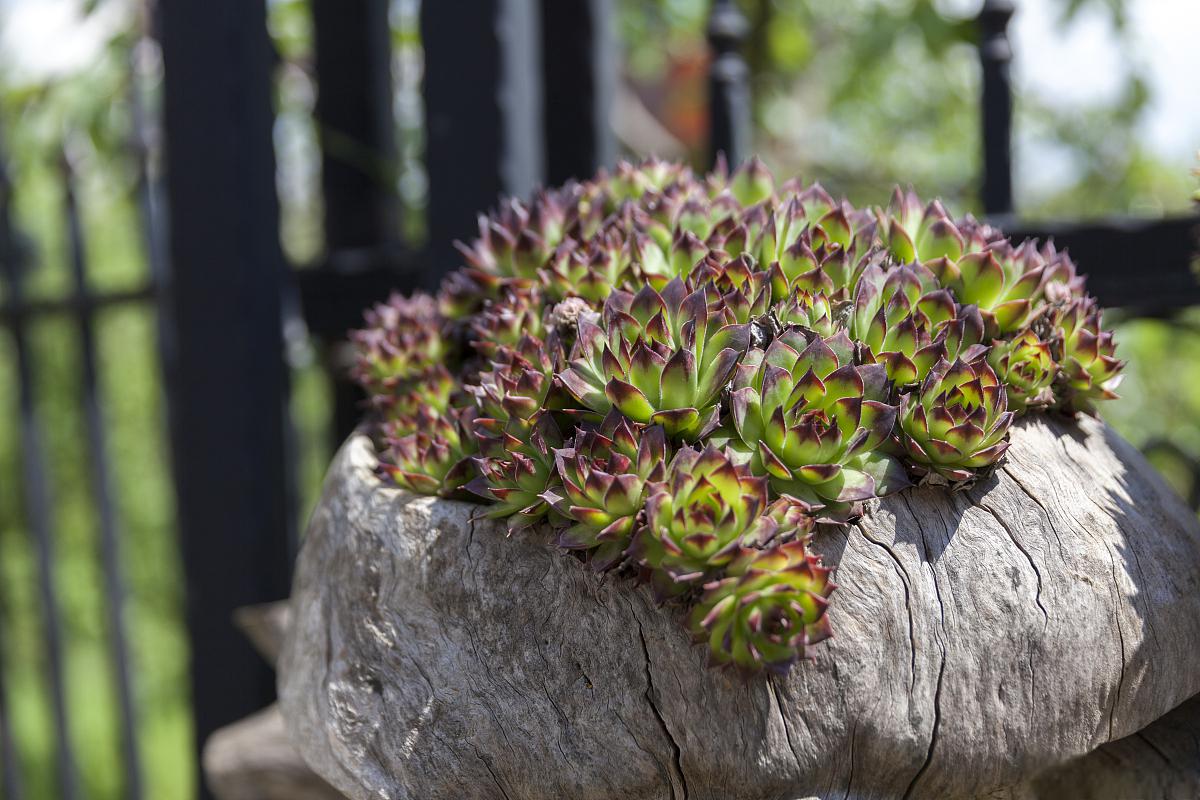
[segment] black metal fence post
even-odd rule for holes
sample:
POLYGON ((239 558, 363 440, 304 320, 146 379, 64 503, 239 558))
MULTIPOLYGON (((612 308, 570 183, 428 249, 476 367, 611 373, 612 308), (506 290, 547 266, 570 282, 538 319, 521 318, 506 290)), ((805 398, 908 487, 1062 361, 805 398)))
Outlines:
POLYGON ((751 148, 751 114, 748 84, 748 68, 740 50, 748 31, 748 24, 733 0, 714 0, 708 23, 707 34, 712 54, 709 78, 710 141, 709 146, 710 163, 715 163, 718 154, 723 153, 731 166, 736 166, 749 156, 751 148))
POLYGON ((540 57, 538 13, 534 0, 477 0, 466 14, 461 4, 452 2, 424 2, 421 6, 421 35, 425 58, 424 93, 427 125, 427 168, 430 188, 428 209, 432 273, 422 277, 426 285, 435 285, 440 275, 460 264, 451 242, 473 236, 476 215, 494 206, 500 193, 527 196, 542 179, 542 116, 539 77, 540 57))
POLYGON ((985 0, 978 18, 980 36, 978 45, 982 71, 982 91, 981 114, 983 153, 982 201, 985 213, 989 215, 1004 215, 1014 211, 1012 176, 1012 150, 1011 146, 1013 103, 1010 69, 1012 50, 1007 28, 1015 9, 1012 0, 985 0))
POLYGON ((372 247, 397 238, 399 208, 395 191, 396 169, 395 119, 392 110, 391 47, 387 0, 311 0, 318 90, 314 113, 321 149, 321 172, 324 207, 325 243, 327 250, 372 247))
MULTIPOLYGON (((397 164, 392 90, 389 4, 386 0, 312 0, 318 94, 314 114, 321 146, 324 231, 327 269, 337 269, 344 260, 337 257, 340 252, 373 249, 398 240, 399 208, 395 188, 397 164)), ((324 355, 334 388, 334 415, 332 432, 335 447, 350 433, 361 414, 362 393, 345 376, 345 366, 338 361, 340 349, 334 346, 324 355)))
POLYGON ((290 537, 284 447, 286 376, 281 351, 281 288, 284 268, 279 239, 272 130, 271 85, 272 53, 267 33, 265 0, 165 0, 161 4, 167 197, 170 211, 170 292, 165 304, 174 336, 172 443, 180 531, 186 578, 196 745, 201 748, 212 730, 263 707, 275 696, 272 672, 231 625, 231 612, 238 606, 286 597, 288 589, 290 537))
POLYGON ((557 185, 571 179, 586 179, 599 167, 611 164, 616 156, 615 140, 610 122, 616 81, 616 49, 612 37, 613 0, 541 0, 543 107, 547 183, 557 185))

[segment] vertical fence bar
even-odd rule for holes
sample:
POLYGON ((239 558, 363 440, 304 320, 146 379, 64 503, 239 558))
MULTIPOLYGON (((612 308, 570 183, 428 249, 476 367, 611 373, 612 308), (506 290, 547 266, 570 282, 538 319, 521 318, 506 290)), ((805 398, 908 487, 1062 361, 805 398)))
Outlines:
POLYGON ((979 55, 982 68, 982 91, 981 114, 983 153, 982 200, 985 213, 992 215, 1010 214, 1014 209, 1012 178, 1012 148, 1011 144, 1013 103, 1010 69, 1012 50, 1007 27, 1015 9, 1012 0, 985 0, 978 18, 979 32, 979 55))
MULTIPOLYGON (((393 104, 389 3, 385 0, 360 0, 350 3, 339 0, 312 0, 318 93, 315 110, 322 155, 323 213, 326 251, 332 255, 340 250, 377 248, 398 239, 399 207, 396 192, 397 158, 393 104)), ((334 416, 332 433, 335 447, 349 435, 361 414, 362 392, 346 378, 344 366, 336 362, 337 348, 326 353, 327 370, 333 382, 334 416)))
POLYGON ((749 156, 751 147, 751 114, 748 81, 748 68, 740 52, 748 30, 748 23, 733 0, 714 0, 707 25, 707 35, 712 55, 709 76, 709 98, 710 132, 709 152, 710 164, 716 162, 718 154, 723 153, 731 166, 736 166, 749 156))
POLYGON ((61 616, 55 589, 52 503, 46 470, 44 445, 33 395, 32 365, 25 320, 21 310, 23 299, 21 267, 18 263, 20 257, 11 222, 11 189, 6 170, 0 164, 0 276, 6 281, 9 301, 16 312, 12 319, 11 332, 16 357, 20 435, 26 508, 35 551, 39 593, 41 599, 55 736, 58 789, 63 800, 74 800, 80 796, 76 763, 71 742, 64 684, 63 634, 61 616))
POLYGON ((458 265, 459 259, 451 243, 474 235, 476 215, 495 205, 500 193, 527 196, 542 179, 543 143, 539 76, 540 54, 536 0, 476 0, 467 13, 461 4, 452 2, 422 2, 420 13, 422 44, 425 56, 424 97, 426 106, 430 249, 433 271, 423 279, 427 286, 435 286, 441 275, 458 265))
MULTIPOLYGON (((6 634, 3 627, 9 611, 4 602, 4 597, 0 594, 0 769, 4 773, 0 777, 0 787, 3 791, 3 797, 13 800, 23 800, 24 794, 21 767, 16 748, 8 702, 8 685, 5 675, 8 659, 6 634)), ((2 164, 0 164, 0 233, 0 260, 5 264, 17 261, 17 252, 11 237, 9 210, 9 184, 2 164)), ((7 282, 8 266, 0 266, 0 286, 7 282)), ((15 310, 15 303, 10 296, 9 300, 15 310)))
POLYGON ((311 0, 314 29, 315 63, 318 90, 314 113, 321 150, 321 174, 324 204, 325 245, 328 250, 372 247, 397 238, 399 208, 395 189, 396 171, 395 121, 392 109, 391 50, 388 1, 384 0, 311 0))
MULTIPOLYGON (((131 53, 129 67, 131 126, 127 146, 136 170, 136 195, 144 250, 152 285, 160 296, 168 284, 169 276, 161 181, 154 158, 161 155, 156 146, 159 134, 155 116, 146 109, 144 94, 147 90, 142 62, 148 60, 146 50, 158 47, 154 27, 156 21, 154 0, 144 0, 140 7, 140 36, 131 53)), ((158 303, 158 344, 163 367, 174 362, 174 349, 169 339, 170 327, 163 324, 166 311, 162 303, 158 303)), ((172 383, 168 380, 163 382, 168 392, 172 383)))
POLYGON ((91 471, 93 496, 99 526, 101 559, 120 717, 120 736, 122 760, 125 774, 125 797, 138 800, 143 796, 140 761, 138 751, 128 643, 124 621, 125 591, 118 530, 96 365, 95 316, 86 276, 85 245, 75 188, 75 174, 65 153, 61 163, 65 194, 69 255, 77 310, 77 332, 82 362, 82 401, 91 471))
POLYGON ((586 179, 600 166, 611 164, 615 157, 615 140, 610 122, 616 79, 616 53, 612 32, 613 0, 541 0, 542 75, 544 88, 543 111, 543 131, 546 149, 546 179, 549 184, 559 184, 571 179, 586 179))
POLYGON ((271 76, 273 57, 266 27, 266 0, 163 0, 160 6, 164 75, 164 105, 167 199, 169 203, 170 286, 166 300, 174 342, 171 432, 175 488, 186 580, 195 740, 198 749, 215 729, 263 707, 275 697, 272 672, 231 625, 231 614, 239 606, 282 598, 288 594, 290 535, 285 440, 287 378, 282 356, 281 292, 284 276, 272 135, 271 76))

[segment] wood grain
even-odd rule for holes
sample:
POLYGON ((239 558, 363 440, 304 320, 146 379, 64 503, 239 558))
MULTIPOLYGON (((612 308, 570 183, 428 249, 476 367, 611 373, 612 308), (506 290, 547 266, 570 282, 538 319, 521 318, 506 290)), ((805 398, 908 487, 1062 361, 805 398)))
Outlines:
MULTIPOLYGON (((748 680, 708 668, 671 611, 657 608, 644 588, 593 573, 549 545, 543 530, 508 537, 496 522, 472 519, 479 507, 407 495, 377 482, 368 439, 352 437, 335 460, 296 570, 292 628, 280 661, 281 707, 301 752, 318 773, 351 798, 533 800, 883 798, 1035 798, 1060 775, 1142 730, 1200 691, 1194 656, 1200 643, 1200 524, 1134 449, 1099 422, 1034 419, 1019 424, 1003 468, 967 492, 915 489, 882 501, 855 527, 820 531, 814 546, 839 568, 831 615, 836 635, 782 680, 748 680)), ((1178 746, 1200 765, 1195 738, 1178 746)))

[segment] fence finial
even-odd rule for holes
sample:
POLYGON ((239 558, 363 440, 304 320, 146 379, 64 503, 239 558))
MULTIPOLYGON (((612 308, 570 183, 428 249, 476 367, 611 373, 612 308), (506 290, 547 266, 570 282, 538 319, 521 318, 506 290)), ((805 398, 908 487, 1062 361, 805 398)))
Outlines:
POLYGON ((992 215, 1011 214, 1014 209, 1012 179, 1012 148, 1011 144, 1013 109, 1013 99, 1010 71, 1012 48, 1008 33, 1009 22, 1015 11, 1013 0, 985 0, 977 20, 980 33, 978 47, 982 69, 982 127, 983 157, 982 200, 985 213, 992 215))
POLYGON ((748 31, 748 23, 732 0, 714 0, 707 27, 707 36, 712 52, 709 80, 710 139, 709 150, 709 163, 715 165, 718 153, 724 153, 729 164, 735 167, 750 154, 750 111, 748 83, 748 68, 739 51, 748 31))

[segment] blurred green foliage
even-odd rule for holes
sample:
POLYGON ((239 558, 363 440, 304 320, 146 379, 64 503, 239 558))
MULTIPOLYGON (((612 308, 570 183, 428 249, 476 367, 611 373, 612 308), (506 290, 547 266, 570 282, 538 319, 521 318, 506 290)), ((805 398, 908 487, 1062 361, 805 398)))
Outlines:
MULTIPOLYGON (((802 173, 861 203, 885 199, 893 182, 914 183, 923 195, 941 194, 958 210, 975 210, 979 168, 978 73, 972 23, 931 0, 744 0, 758 147, 779 174, 802 173)), ((97 290, 127 289, 146 282, 147 268, 134 192, 138 170, 131 149, 130 94, 136 85, 153 111, 160 65, 153 47, 139 42, 141 22, 136 0, 81 1, 81 11, 118 4, 122 13, 95 62, 68 73, 30 79, 11 69, 0 75, 3 150, 15 186, 16 222, 32 244, 28 293, 45 298, 69 293, 59 157, 68 144, 77 167, 91 280, 97 290)), ((181 570, 175 537, 153 312, 141 305, 104 310, 98 318, 102 384, 123 536, 142 754, 148 798, 187 798, 192 780, 181 570)), ((79 403, 79 359, 74 329, 66 318, 46 318, 31 328, 38 407, 49 450, 56 522, 57 584, 66 626, 71 733, 89 798, 120 797, 116 703, 97 554, 98 544, 79 403)), ((1072 168, 1074 180, 1047 196, 1019 196, 1022 212, 1068 216, 1183 208, 1193 187, 1181 166, 1162 163, 1140 142, 1136 126, 1148 109, 1149 88, 1133 67, 1117 102, 1098 107, 1059 109, 1050 98, 1018 97, 1018 141, 1049 143, 1072 168)), ((5 641, 3 670, 27 788, 33 798, 53 798, 53 744, 35 569, 23 509, 13 353, 7 331, 0 330, 0 582, 0 634, 5 641)), ((1162 437, 1200 455, 1200 310, 1174 321, 1142 320, 1120 327, 1121 355, 1131 361, 1121 400, 1104 411, 1135 444, 1162 437)), ((311 27, 304 0, 271 0, 269 26, 278 50, 276 134, 284 248, 295 263, 309 261, 321 251, 317 132, 312 122, 311 27)), ((618 36, 623 45, 625 75, 650 98, 682 97, 681 120, 702 119, 703 29, 708 3, 703 0, 619 0, 618 36)), ((397 177, 410 242, 423 237, 424 186, 416 0, 396 0, 393 13, 400 162, 397 177)), ((302 447, 301 479, 306 508, 312 503, 327 457, 329 386, 302 341, 288 350, 295 370, 293 405, 302 447)), ((1127 4, 1152 0, 1059 0, 1064 27, 1089 8, 1105 12, 1121 39, 1127 4)), ((1156 461, 1182 490, 1190 488, 1179 458, 1156 461)))
MULTIPOLYGON (((125 619, 136 666, 139 742, 148 797, 186 797, 193 773, 186 688, 186 648, 182 623, 182 579, 174 533, 154 314, 142 305, 106 308, 96 317, 101 386, 124 549, 122 557, 129 598, 125 619)), ((14 223, 28 240, 27 295, 36 298, 62 297, 70 291, 61 160, 67 148, 80 169, 77 184, 91 285, 98 291, 133 289, 147 281, 142 236, 134 195, 136 163, 130 156, 130 53, 138 29, 133 16, 109 39, 88 71, 34 83, 5 83, 0 97, 5 159, 14 187, 14 223)), ((121 788, 115 681, 98 553, 99 539, 81 408, 80 354, 75 326, 68 317, 41 317, 29 326, 31 353, 36 369, 33 391, 47 452, 55 528, 55 586, 64 621, 66 688, 81 781, 89 797, 118 797, 121 788)), ((10 337, 0 333, 0 498, 0 603, 6 660, 3 666, 26 790, 35 798, 57 797, 53 782, 54 742, 48 707, 48 668, 32 550, 21 491, 16 384, 10 337)))
MULTIPOLYGON (((779 175, 802 174, 859 203, 877 202, 896 184, 914 184, 922 194, 939 194, 960 210, 976 210, 981 146, 978 125, 979 70, 973 17, 979 3, 946 3, 933 0, 845 0, 841 2, 746 0, 739 2, 750 26, 745 50, 751 76, 758 149, 779 175)), ((1134 44, 1127 34, 1127 5, 1138 0, 1043 0, 1059 7, 1058 21, 1066 30, 1088 12, 1108 20, 1115 44, 1128 57, 1117 101, 1081 107, 1031 93, 1019 93, 1016 106, 1017 160, 1025 148, 1049 148, 1071 166, 1075 178, 1046 196, 1018 190, 1018 207, 1027 215, 1099 216, 1103 214, 1182 210, 1187 202, 1185 171, 1156 159, 1139 137, 1138 127, 1152 100, 1140 60, 1131 57, 1134 44)), ((702 53, 706 3, 693 0, 621 0, 620 33, 627 46, 626 70, 634 82, 657 82, 676 65, 702 53), (662 42, 663 46, 635 47, 645 41, 662 42)))

